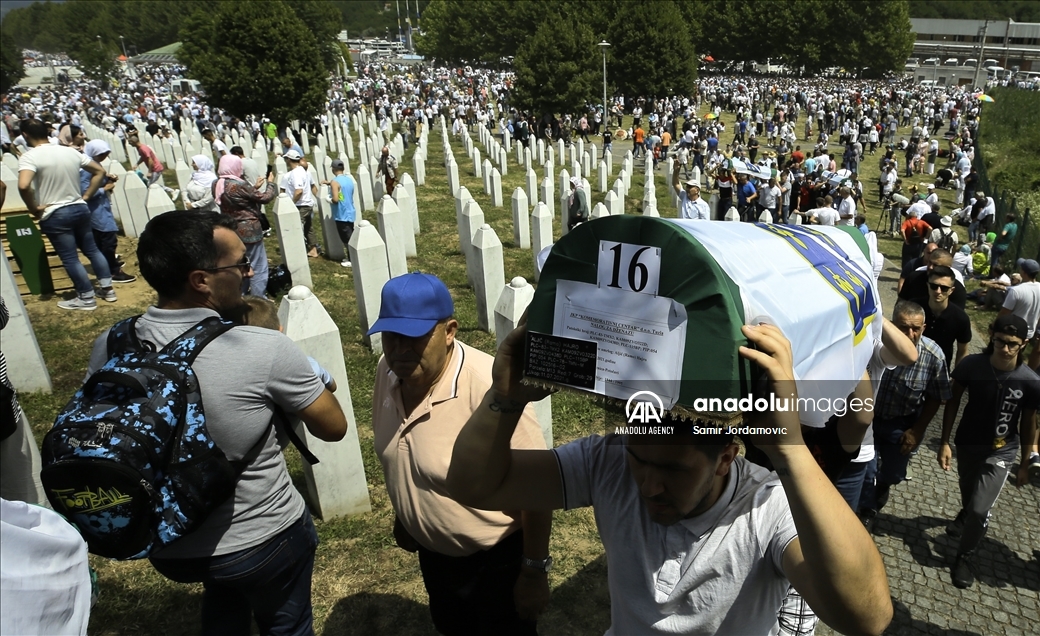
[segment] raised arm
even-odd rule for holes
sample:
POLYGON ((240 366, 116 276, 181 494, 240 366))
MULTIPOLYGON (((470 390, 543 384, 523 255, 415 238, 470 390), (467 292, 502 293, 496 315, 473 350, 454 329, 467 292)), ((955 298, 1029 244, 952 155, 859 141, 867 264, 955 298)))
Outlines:
POLYGON ((911 340, 894 326, 888 319, 882 317, 882 343, 881 358, 887 365, 905 366, 915 364, 918 356, 917 348, 911 340))
POLYGON ((565 506, 559 465, 552 450, 512 450, 510 443, 516 426, 527 403, 541 399, 549 392, 519 383, 523 372, 523 349, 527 327, 523 325, 512 332, 503 342, 494 360, 491 386, 478 408, 474 411, 456 439, 446 481, 446 487, 451 497, 459 502, 476 508, 492 510, 552 510, 565 506))
MULTIPOLYGON (((802 440, 798 412, 793 409, 784 412, 774 412, 768 425, 786 430, 760 446, 769 456, 784 487, 798 535, 785 550, 783 564, 785 574, 821 619, 841 633, 880 634, 891 621, 893 611, 883 561, 874 543, 862 524, 821 470, 802 440)), ((744 333, 757 348, 740 347, 741 355, 759 364, 770 376, 774 393, 779 397, 797 398, 790 344, 775 326, 761 325, 756 327, 743 327, 744 333)))

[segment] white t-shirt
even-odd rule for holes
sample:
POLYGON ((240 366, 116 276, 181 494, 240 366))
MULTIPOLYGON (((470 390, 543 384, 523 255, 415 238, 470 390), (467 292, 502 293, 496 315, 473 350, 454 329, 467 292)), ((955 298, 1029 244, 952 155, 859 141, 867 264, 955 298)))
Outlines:
POLYGON ((822 225, 833 226, 837 225, 838 221, 840 220, 838 212, 834 208, 828 207, 821 207, 809 211, 809 217, 815 217, 817 222, 822 225))
POLYGON ((80 170, 93 162, 88 156, 77 151, 70 147, 50 144, 42 144, 31 149, 18 159, 19 171, 29 171, 34 173, 33 183, 37 206, 45 206, 41 220, 47 219, 54 210, 70 204, 83 201, 80 189, 80 170))
POLYGON ((300 198, 294 202, 295 207, 315 206, 315 201, 311 191, 312 180, 307 170, 301 166, 297 165, 294 169, 287 173, 284 184, 284 189, 289 195, 291 199, 294 195, 296 190, 303 190, 300 198))
POLYGON ((1033 337, 1038 318, 1040 318, 1040 282, 1035 281, 1025 282, 1007 288, 1007 294, 1002 307, 1011 310, 1013 314, 1022 318, 1028 326, 1028 340, 1033 337))
POLYGON ((739 457, 732 464, 728 480, 719 500, 705 513, 667 527, 651 522, 628 467, 622 435, 593 435, 553 449, 560 465, 567 510, 592 505, 607 557, 612 623, 605 636, 672 634, 774 634, 778 633, 777 611, 791 586, 782 569, 784 551, 797 534, 784 491, 776 475, 739 457))
POLYGON ((758 190, 759 196, 758 203, 762 206, 771 210, 776 209, 777 200, 781 194, 780 188, 776 186, 771 186, 766 185, 758 190))
POLYGON ((211 145, 211 147, 216 159, 217 159, 229 153, 228 148, 226 144, 219 139, 214 139, 211 145))
POLYGON ((853 226, 856 212, 856 205, 854 199, 850 196, 840 200, 838 211, 839 220, 836 224, 847 226, 853 226), (840 218, 844 216, 848 216, 848 218, 840 218))

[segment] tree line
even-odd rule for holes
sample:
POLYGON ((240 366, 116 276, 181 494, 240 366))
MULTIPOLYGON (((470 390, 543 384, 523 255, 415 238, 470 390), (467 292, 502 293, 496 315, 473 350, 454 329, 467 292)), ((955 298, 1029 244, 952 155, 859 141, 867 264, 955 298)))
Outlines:
POLYGON ((713 59, 740 62, 772 60, 811 75, 829 67, 870 68, 877 72, 901 70, 914 44, 907 0, 629 0, 432 0, 423 15, 423 32, 416 42, 421 54, 451 64, 515 70, 514 105, 538 113, 575 112, 597 96, 597 81, 601 76, 601 53, 597 43, 605 39, 610 45, 607 49, 607 71, 612 93, 653 97, 688 94, 694 89, 700 59, 710 55, 713 59))

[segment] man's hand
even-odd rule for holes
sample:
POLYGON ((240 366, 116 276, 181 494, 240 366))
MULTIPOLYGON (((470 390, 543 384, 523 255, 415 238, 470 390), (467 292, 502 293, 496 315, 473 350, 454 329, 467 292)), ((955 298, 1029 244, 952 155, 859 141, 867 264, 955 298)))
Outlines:
POLYGON ((522 620, 533 621, 537 620, 538 616, 544 612, 550 600, 550 592, 547 573, 534 570, 522 566, 514 588, 514 602, 518 615, 522 620))
POLYGON ((1029 468, 1028 464, 1023 463, 1019 468, 1016 475, 1016 487, 1020 488, 1029 484, 1030 482, 1029 468))
POLYGON ((398 546, 402 549, 409 552, 414 553, 418 551, 419 545, 417 541, 413 538, 403 526, 397 517, 395 516, 393 531, 394 538, 398 546))
POLYGON ((793 359, 790 343, 778 327, 766 324, 742 326, 742 331, 755 348, 740 346, 739 351, 740 355, 756 363, 765 370, 769 377, 771 390, 778 401, 787 397, 790 407, 785 411, 777 411, 759 415, 754 425, 776 429, 774 434, 765 436, 751 436, 751 440, 768 454, 773 449, 781 445, 804 445, 797 407, 797 389, 793 371, 793 359))
POLYGON ((950 469, 952 458, 952 450, 948 443, 942 443, 938 451, 938 461, 939 465, 944 471, 948 471, 950 469))
POLYGON ((502 343, 494 360, 492 371, 492 388, 497 399, 514 403, 521 406, 531 402, 538 401, 551 394, 553 391, 522 384, 524 360, 524 344, 527 336, 526 313, 522 318, 517 328, 510 333, 502 343))
POLYGON ((923 435, 920 434, 911 427, 903 432, 899 440, 900 446, 900 453, 903 455, 907 455, 917 449, 923 439, 923 435))

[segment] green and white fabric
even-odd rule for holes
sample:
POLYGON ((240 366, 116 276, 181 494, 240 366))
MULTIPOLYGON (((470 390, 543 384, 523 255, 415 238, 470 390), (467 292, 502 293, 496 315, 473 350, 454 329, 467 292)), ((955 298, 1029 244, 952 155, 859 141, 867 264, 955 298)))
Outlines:
MULTIPOLYGON (((594 392, 623 402, 640 387, 651 391, 671 382, 670 399, 662 395, 665 408, 676 406, 688 411, 719 413, 717 409, 698 408, 698 398, 744 398, 752 393, 758 374, 738 353, 738 347, 747 343, 740 326, 763 320, 777 325, 791 341, 800 398, 845 398, 862 375, 881 332, 882 314, 867 243, 856 228, 818 227, 709 222, 618 215, 584 223, 555 244, 545 264, 529 314, 530 331, 597 343, 600 350, 594 392), (609 266, 613 255, 634 254, 640 246, 651 248, 640 255, 641 263, 629 267, 628 260, 612 278, 609 266), (677 359, 675 366, 642 361, 639 347, 654 349, 655 341, 668 347, 653 354, 657 358, 677 359), (652 274, 658 257, 659 277, 636 294, 625 281, 630 274, 638 284, 647 270, 652 274), (578 319, 595 319, 596 330, 578 333, 572 324, 578 319), (602 351, 626 346, 637 352, 605 360, 602 351), (603 381, 619 369, 623 383, 603 381)), ((804 424, 820 425, 833 413, 819 409, 801 414, 804 424)))

